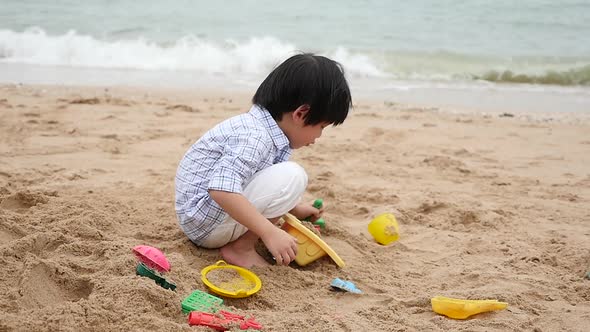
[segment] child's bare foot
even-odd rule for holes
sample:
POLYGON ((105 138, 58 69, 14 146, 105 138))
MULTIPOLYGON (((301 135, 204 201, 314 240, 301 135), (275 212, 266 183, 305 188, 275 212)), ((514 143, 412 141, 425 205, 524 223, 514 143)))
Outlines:
POLYGON ((233 242, 226 245, 220 249, 221 254, 225 261, 231 264, 247 268, 254 266, 266 266, 270 265, 263 257, 258 254, 254 248, 250 249, 246 249, 242 248, 234 242, 233 242))

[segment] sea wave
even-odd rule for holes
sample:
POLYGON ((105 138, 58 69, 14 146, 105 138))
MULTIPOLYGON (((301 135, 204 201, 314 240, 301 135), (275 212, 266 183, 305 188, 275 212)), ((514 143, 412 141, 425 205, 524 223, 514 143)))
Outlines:
MULTIPOLYGON (((0 63, 21 63, 35 65, 122 69, 188 71, 223 76, 264 75, 285 58, 301 51, 295 44, 269 36, 252 37, 244 40, 210 40, 192 35, 188 35, 171 42, 159 43, 145 38, 123 39, 103 39, 79 33, 73 30, 61 35, 52 35, 40 28, 34 27, 20 32, 9 30, 0 30, 0 63)), ((568 86, 590 86, 590 58, 520 57, 479 56, 453 53, 448 51, 417 52, 397 51, 355 50, 343 47, 315 51, 319 54, 326 55, 342 63, 348 75, 354 77, 424 81, 488 81, 496 83, 511 83, 544 84, 568 86)))
POLYGON ((385 72, 398 79, 441 81, 487 81, 497 83, 517 83, 547 85, 576 86, 590 86, 590 57, 524 56, 501 56, 462 54, 446 51, 412 52, 396 51, 398 52, 384 53, 376 56, 385 72))
POLYGON ((492 82, 503 83, 515 83, 538 84, 543 84, 567 86, 590 86, 590 65, 564 71, 559 71, 549 70, 542 74, 529 74, 515 73, 509 70, 499 71, 492 70, 480 76, 474 76, 474 78, 492 82))
MULTIPOLYGON (((244 41, 227 40, 221 41, 206 40, 192 35, 185 36, 172 43, 157 43, 144 38, 129 40, 104 40, 70 31, 62 35, 53 36, 38 28, 30 28, 22 32, 7 30, 0 30, 0 62, 43 65, 122 69, 161 70, 189 70, 212 74, 262 74, 267 72, 287 57, 300 52, 295 45, 270 37, 253 37, 244 41)), ((369 58, 360 54, 354 54, 343 48, 338 48, 325 54, 344 64, 348 73, 357 76, 380 76, 384 74, 373 64, 369 58)))

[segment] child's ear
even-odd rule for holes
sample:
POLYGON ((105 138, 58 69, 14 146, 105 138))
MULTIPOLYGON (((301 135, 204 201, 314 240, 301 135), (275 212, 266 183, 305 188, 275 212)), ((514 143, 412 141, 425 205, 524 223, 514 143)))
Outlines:
POLYGON ((305 104, 300 106, 294 111, 292 115, 293 119, 296 123, 304 123, 307 116, 310 110, 310 106, 307 104, 305 104))

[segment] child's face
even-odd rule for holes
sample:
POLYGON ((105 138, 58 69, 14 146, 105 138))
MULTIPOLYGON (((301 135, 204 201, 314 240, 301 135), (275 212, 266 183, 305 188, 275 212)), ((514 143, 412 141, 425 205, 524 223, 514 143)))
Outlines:
POLYGON ((324 122, 314 125, 304 125, 300 126, 295 130, 291 134, 289 138, 291 148, 296 149, 313 144, 317 138, 321 137, 323 129, 331 123, 324 122))
POLYGON ((314 144, 316 139, 320 137, 324 128, 332 123, 326 122, 322 122, 318 124, 310 125, 305 125, 305 119, 310 109, 308 105, 302 105, 295 110, 295 111, 284 114, 282 119, 278 123, 279 126, 287 136, 289 140, 291 148, 296 149, 313 144, 314 144))

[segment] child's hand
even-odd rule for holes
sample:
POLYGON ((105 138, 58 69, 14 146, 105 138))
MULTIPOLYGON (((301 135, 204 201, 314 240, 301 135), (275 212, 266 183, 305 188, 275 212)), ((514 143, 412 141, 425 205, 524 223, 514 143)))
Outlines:
POLYGON ((319 209, 313 207, 313 202, 309 204, 307 203, 300 203, 289 212, 300 220, 303 220, 310 217, 312 222, 313 222, 320 218, 323 213, 325 208, 325 204, 319 209))
POLYGON ((282 265, 287 265, 296 258, 298 245, 295 238, 281 229, 273 225, 266 233, 261 236, 262 240, 275 259, 277 264, 282 265))

